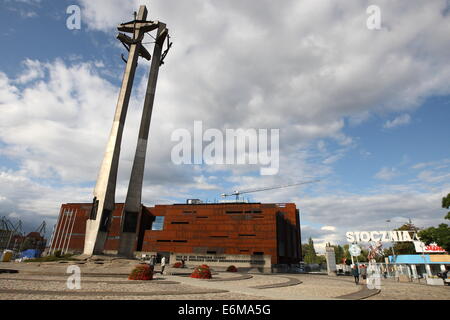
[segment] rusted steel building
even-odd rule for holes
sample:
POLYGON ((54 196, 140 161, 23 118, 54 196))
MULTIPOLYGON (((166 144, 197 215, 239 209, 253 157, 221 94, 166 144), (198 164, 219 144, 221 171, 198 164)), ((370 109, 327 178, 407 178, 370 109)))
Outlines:
MULTIPOLYGON (((156 205, 152 207, 142 206, 138 217, 137 230, 134 242, 125 244, 132 247, 130 251, 138 255, 142 253, 168 255, 172 253, 206 255, 223 255, 270 256, 272 265, 283 264, 297 264, 301 259, 301 243, 299 213, 294 203, 276 204, 250 203, 218 203, 210 204, 197 203, 191 204, 156 205)), ((63 204, 61 210, 58 221, 53 234, 49 248, 50 253, 60 250, 64 252, 79 253, 83 252, 86 224, 93 204, 63 204)), ((101 230, 108 232, 102 254, 118 254, 121 245, 120 238, 124 231, 130 231, 127 222, 122 220, 123 204, 116 204, 115 209, 109 219, 103 222, 101 230)))

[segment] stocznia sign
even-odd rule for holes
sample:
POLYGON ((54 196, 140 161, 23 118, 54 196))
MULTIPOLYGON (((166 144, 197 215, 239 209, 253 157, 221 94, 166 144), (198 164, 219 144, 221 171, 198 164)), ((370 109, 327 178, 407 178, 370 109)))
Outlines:
POLYGON ((355 242, 372 242, 370 241, 379 242, 377 241, 386 242, 411 242, 418 239, 416 232, 412 237, 409 231, 367 231, 365 232, 347 232, 346 235, 347 241, 352 243, 355 242))

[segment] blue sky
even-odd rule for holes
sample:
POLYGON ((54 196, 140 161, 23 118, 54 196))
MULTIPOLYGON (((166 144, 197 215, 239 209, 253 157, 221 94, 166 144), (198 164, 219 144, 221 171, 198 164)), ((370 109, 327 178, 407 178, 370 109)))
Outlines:
MULTIPOLYGON (((287 1, 282 9, 269 1, 225 1, 219 4, 212 1, 193 1, 189 3, 157 0, 149 2, 150 18, 167 22, 174 44, 160 75, 147 159, 143 202, 150 205, 156 202, 181 202, 186 198, 217 199, 222 192, 297 182, 309 178, 321 178, 320 183, 251 195, 250 199, 257 201, 295 202, 301 211, 303 237, 312 236, 319 246, 327 242, 345 242, 345 231, 385 229, 387 218, 399 226, 410 218, 422 228, 441 222, 445 212, 440 207, 440 198, 450 192, 450 151, 448 147, 450 108, 450 68, 447 61, 450 48, 448 1, 403 1, 393 4, 388 1, 373 1, 381 7, 382 30, 367 30, 367 2, 287 1), (205 128, 231 128, 280 129, 280 170, 277 176, 259 176, 259 166, 176 166, 171 161, 171 133, 178 128, 192 129, 194 121, 203 121, 205 128)), ((0 22, 3 47, 0 67, 0 215, 23 220, 30 231, 44 220, 54 224, 61 203, 90 201, 111 123, 124 64, 119 56, 126 51, 115 38, 117 24, 132 19, 132 12, 138 8, 140 1, 97 1, 1 0, 0 22), (68 30, 66 8, 73 3, 81 7, 81 30, 68 30)), ((116 201, 123 201, 135 146, 149 63, 140 60, 124 138, 116 201)))

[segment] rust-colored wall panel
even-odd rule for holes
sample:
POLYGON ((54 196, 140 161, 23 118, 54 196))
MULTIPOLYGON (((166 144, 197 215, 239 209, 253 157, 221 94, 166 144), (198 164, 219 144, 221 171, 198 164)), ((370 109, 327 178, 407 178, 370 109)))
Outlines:
MULTIPOLYGON (((175 205, 157 205, 153 207, 144 207, 143 214, 148 221, 153 221, 155 216, 164 216, 164 228, 160 231, 151 231, 151 223, 139 231, 142 244, 142 252, 170 252, 189 253, 205 251, 220 251, 225 254, 247 254, 262 253, 272 255, 272 263, 294 263, 300 261, 300 241, 299 236, 300 228, 298 214, 295 204, 254 204, 250 203, 234 204, 223 204, 175 205), (285 245, 284 256, 279 256, 279 240, 289 242, 285 245), (287 229, 288 235, 283 234, 287 229), (167 242, 157 241, 162 240, 167 242)), ((62 206, 60 216, 64 218, 63 213, 66 209, 77 211, 72 236, 69 243, 69 249, 75 251, 83 251, 85 230, 91 206, 90 204, 66 204, 62 206)), ((121 219, 123 204, 117 204, 111 219, 108 236, 105 246, 105 250, 118 250, 121 231, 121 219)), ((55 232, 60 232, 63 228, 60 222, 55 232)))

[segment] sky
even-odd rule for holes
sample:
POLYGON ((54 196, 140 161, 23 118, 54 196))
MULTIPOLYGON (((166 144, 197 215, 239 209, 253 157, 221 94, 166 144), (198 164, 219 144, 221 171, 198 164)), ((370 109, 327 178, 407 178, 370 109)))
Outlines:
MULTIPOLYGON (((35 230, 44 219, 50 233, 63 203, 90 202, 111 126, 125 64, 120 57, 127 52, 116 38, 118 24, 132 19, 140 4, 149 6, 149 19, 166 22, 174 45, 160 70, 149 140, 143 194, 143 204, 183 202, 190 197, 215 202, 224 192, 294 183, 311 179, 321 179, 319 183, 249 194, 249 201, 282 203, 293 202, 299 207, 303 242, 311 236, 320 252, 326 242, 345 244, 346 231, 385 230, 400 226, 410 220, 421 228, 439 224, 445 215, 440 199, 450 192, 450 151, 449 147, 450 93, 450 1, 434 0, 363 1, 291 0, 276 1, 262 0, 190 1, 162 0, 144 1, 98 0, 94 1, 0 0, 0 36, 3 44, 0 62, 0 215, 15 221, 22 220, 27 231, 35 230), (279 129, 280 165, 277 175, 261 176, 259 165, 197 165, 172 163, 171 152, 176 143, 170 139, 176 129, 193 131, 194 121, 202 121, 204 128, 227 129, 279 129), (67 7, 79 5, 81 28, 72 30, 67 27, 67 7), (381 29, 369 29, 366 22, 372 15, 366 11, 371 4, 380 8, 381 29)), ((123 138, 116 196, 117 203, 124 201, 134 153, 150 63, 140 59, 123 138)), ((151 37, 146 36, 144 43, 152 51, 151 37)))

